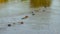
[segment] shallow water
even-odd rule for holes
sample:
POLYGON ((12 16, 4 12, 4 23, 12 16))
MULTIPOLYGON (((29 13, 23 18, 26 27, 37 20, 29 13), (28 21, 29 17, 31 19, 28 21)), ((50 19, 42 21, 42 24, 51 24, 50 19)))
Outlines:
MULTIPOLYGON (((59 2, 60 4, 59 0, 53 0, 53 1, 52 5, 50 9, 46 9, 46 11, 44 12, 40 11, 39 13, 36 13, 36 15, 32 16, 30 12, 28 11, 31 11, 27 8, 29 8, 28 3, 23 3, 25 2, 18 3, 14 2, 7 4, 7 6, 3 8, 5 10, 1 10, 0 15, 1 17, 6 16, 10 16, 8 17, 0 18, 1 29, 0 30, 0 34, 60 34, 60 7, 59 9, 60 5, 59 2), (27 15, 30 16, 26 19, 20 19, 25 16, 27 15), (11 24, 13 26, 10 27, 7 26, 7 24, 11 24), (22 20, 24 23, 25 24, 21 24, 17 22, 21 22, 22 20), (17 23, 15 24, 13 25, 13 23, 17 23), (23 6, 24 6, 24 7, 23 8, 23 6), (6 9, 6 7, 7 7, 7 8, 6 9), (21 9, 21 10, 20 11, 20 9, 21 9), (22 10, 23 9, 25 10, 22 10), (27 11, 27 9, 28 9, 28 10, 27 11), (21 11, 23 12, 20 12, 21 11), (1 14, 2 14, 2 15, 1 16, 1 14)), ((0 7, 0 9, 1 9, 1 8, 0 7)))

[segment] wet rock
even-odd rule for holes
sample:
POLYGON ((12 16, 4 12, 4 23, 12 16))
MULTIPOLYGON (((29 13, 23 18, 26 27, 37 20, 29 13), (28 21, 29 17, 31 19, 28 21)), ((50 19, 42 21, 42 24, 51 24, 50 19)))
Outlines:
POLYGON ((11 24, 8 24, 8 27, 11 27, 11 24))

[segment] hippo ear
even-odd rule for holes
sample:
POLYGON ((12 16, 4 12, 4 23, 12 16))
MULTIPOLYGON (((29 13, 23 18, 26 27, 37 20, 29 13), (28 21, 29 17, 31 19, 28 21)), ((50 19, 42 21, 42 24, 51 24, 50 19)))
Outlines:
POLYGON ((8 2, 8 0, 0 0, 0 4, 8 2))

